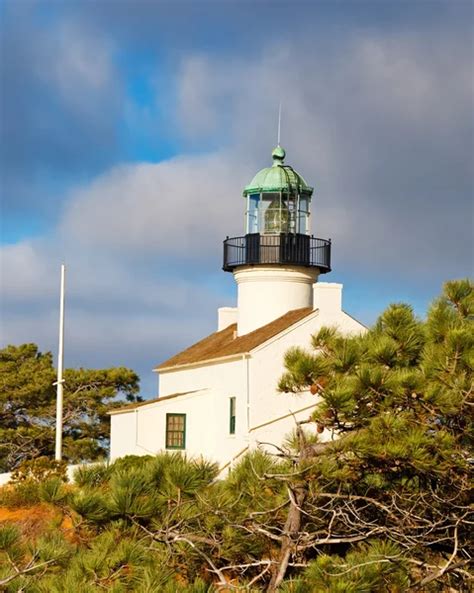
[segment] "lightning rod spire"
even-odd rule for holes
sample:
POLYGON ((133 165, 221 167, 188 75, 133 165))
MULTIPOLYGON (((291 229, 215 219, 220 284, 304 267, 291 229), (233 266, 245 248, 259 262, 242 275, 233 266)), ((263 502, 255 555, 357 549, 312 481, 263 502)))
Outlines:
POLYGON ((278 132, 277 145, 280 146, 280 141, 281 123, 281 100, 279 103, 278 123, 278 132))

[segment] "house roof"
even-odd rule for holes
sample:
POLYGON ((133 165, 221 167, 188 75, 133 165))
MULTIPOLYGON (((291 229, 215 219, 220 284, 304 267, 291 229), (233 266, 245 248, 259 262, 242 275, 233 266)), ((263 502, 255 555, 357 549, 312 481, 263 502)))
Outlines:
POLYGON ((301 308, 289 312, 277 319, 249 333, 239 337, 235 337, 238 324, 232 324, 223 330, 210 335, 160 364, 155 370, 169 369, 173 367, 209 361, 228 356, 248 353, 255 348, 307 316, 315 310, 311 308, 301 308))

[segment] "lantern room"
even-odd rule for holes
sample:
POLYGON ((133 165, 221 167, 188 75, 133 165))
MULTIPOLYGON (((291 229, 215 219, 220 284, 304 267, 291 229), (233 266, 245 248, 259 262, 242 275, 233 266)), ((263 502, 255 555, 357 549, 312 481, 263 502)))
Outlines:
POLYGON ((309 234, 310 204, 313 188, 309 187, 301 176, 290 166, 284 164, 285 152, 282 147, 278 146, 272 151, 273 165, 261 170, 244 190, 243 194, 247 201, 246 210, 246 234, 258 233, 262 235, 297 234, 309 234))
POLYGON ((317 268, 319 273, 330 272, 331 241, 310 236, 310 206, 313 190, 291 166, 284 164, 285 152, 279 144, 272 152, 273 164, 257 173, 249 185, 244 188, 243 195, 246 201, 246 227, 244 236, 228 238, 224 241, 224 257, 223 270, 231 272, 242 266, 250 265, 254 267, 270 265, 297 266, 308 268, 317 268))

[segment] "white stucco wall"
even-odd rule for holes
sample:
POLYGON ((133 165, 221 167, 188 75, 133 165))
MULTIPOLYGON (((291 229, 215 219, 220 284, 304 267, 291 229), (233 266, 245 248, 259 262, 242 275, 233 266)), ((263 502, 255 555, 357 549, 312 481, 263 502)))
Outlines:
POLYGON ((238 311, 237 307, 220 307, 217 312, 218 318, 217 331, 221 331, 238 321, 238 311))
POLYGON ((294 266, 279 266, 243 266, 236 269, 234 275, 238 291, 237 299, 238 307, 238 336, 243 335, 256 329, 283 315, 291 310, 313 306, 313 285, 318 275, 318 268, 309 268, 294 266))
POLYGON ((198 365, 192 365, 188 367, 179 367, 175 370, 164 370, 159 372, 160 395, 165 396, 177 393, 203 389, 214 389, 225 393, 234 388, 239 388, 245 382, 244 367, 242 364, 243 355, 238 355, 233 357, 228 357, 224 360, 205 363, 198 365))
POLYGON ((193 393, 144 405, 128 411, 111 415, 111 460, 127 454, 146 455, 165 450, 166 420, 166 413, 186 413, 186 453, 193 456, 201 455, 222 465, 232 458, 247 445, 247 363, 245 358, 240 357, 236 360, 164 373, 160 376, 161 396, 189 391, 193 393), (229 435, 229 425, 230 397, 236 397, 236 435, 229 435))

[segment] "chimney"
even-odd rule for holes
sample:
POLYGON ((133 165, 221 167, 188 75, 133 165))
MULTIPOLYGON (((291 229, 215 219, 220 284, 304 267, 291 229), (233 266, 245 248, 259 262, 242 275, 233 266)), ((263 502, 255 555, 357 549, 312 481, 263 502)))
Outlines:
POLYGON ((237 311, 238 311, 236 307, 222 307, 218 309, 218 326, 217 331, 221 331, 225 329, 229 326, 233 324, 237 323, 237 311))
POLYGON ((318 310, 324 314, 336 314, 342 310, 342 291, 343 285, 338 283, 317 282, 313 286, 313 308, 318 310))

